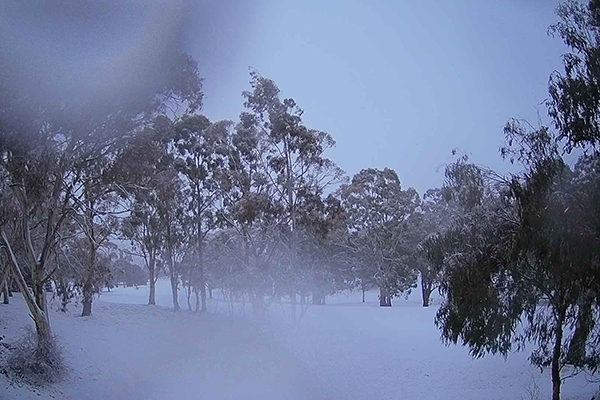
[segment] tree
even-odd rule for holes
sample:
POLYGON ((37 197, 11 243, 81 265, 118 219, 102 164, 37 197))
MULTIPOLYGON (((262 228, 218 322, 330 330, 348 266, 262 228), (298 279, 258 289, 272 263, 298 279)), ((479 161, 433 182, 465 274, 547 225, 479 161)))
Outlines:
POLYGON ((509 123, 506 128, 507 142, 503 155, 522 164, 525 172, 505 180, 482 168, 460 160, 447 170, 447 184, 451 194, 462 194, 462 201, 471 204, 471 211, 464 213, 444 234, 437 244, 443 253, 444 278, 441 289, 447 296, 435 319, 445 341, 468 345, 473 356, 479 357, 489 352, 507 355, 514 347, 521 350, 527 342, 537 345, 529 360, 540 368, 551 367, 554 400, 559 400, 561 383, 564 378, 585 368, 595 372, 600 362, 598 350, 600 331, 593 321, 599 310, 598 265, 600 247, 598 243, 598 209, 589 202, 597 199, 598 177, 594 159, 585 157, 580 160, 573 174, 565 164, 559 154, 556 142, 547 128, 530 131, 515 123, 509 123), (573 366, 570 373, 564 374, 565 366, 573 366))
POLYGON ((156 305, 155 286, 159 273, 158 263, 163 243, 163 235, 161 222, 159 218, 157 193, 160 184, 158 180, 159 174, 167 168, 169 161, 164 152, 159 136, 156 132, 156 128, 152 126, 144 129, 130 140, 116 162, 113 171, 118 174, 116 180, 119 184, 121 194, 132 203, 129 207, 130 213, 122 222, 120 229, 122 237, 129 240, 135 253, 143 258, 149 275, 149 305, 156 305))
POLYGON ((148 280, 148 275, 140 266, 132 262, 132 257, 128 254, 120 251, 118 257, 112 262, 111 271, 112 278, 115 284, 122 282, 125 286, 129 287, 142 285, 146 285, 148 280))
MULTIPOLYGON (((60 239, 61 226, 74 214, 77 199, 82 195, 83 173, 90 161, 119 145, 124 137, 133 133, 155 115, 167 108, 169 102, 176 100, 182 101, 193 111, 200 107, 202 100, 202 84, 195 61, 185 54, 166 62, 168 73, 159 75, 155 82, 147 82, 143 90, 130 93, 121 91, 96 98, 86 98, 84 94, 62 93, 49 99, 37 95, 36 88, 26 84, 16 89, 9 71, 3 69, 0 78, 1 115, 0 120, 0 168, 7 177, 10 187, 19 207, 20 231, 26 256, 25 261, 31 272, 34 304, 26 297, 41 344, 47 342, 51 338, 44 287, 54 271, 48 270, 49 261, 60 239), (32 236, 33 229, 41 231, 39 236, 32 236)), ((9 235, 3 232, 3 238, 17 279, 21 286, 21 268, 9 242, 9 235)))
POLYGON ((174 125, 175 135, 175 145, 178 151, 178 159, 175 165, 178 171, 182 173, 186 180, 191 196, 190 209, 195 225, 195 238, 197 263, 189 262, 189 286, 195 285, 196 301, 195 311, 206 312, 206 282, 204 268, 204 243, 209 232, 216 227, 216 220, 214 210, 214 206, 221 193, 219 181, 226 163, 228 136, 231 123, 227 121, 223 121, 212 124, 206 117, 199 115, 185 115, 174 125), (198 291, 200 292, 201 308, 198 303, 198 291), (195 274, 196 269, 198 273, 197 282, 195 274))
POLYGON ((387 168, 383 170, 371 169, 364 169, 354 176, 350 184, 342 185, 340 191, 343 204, 348 215, 349 228, 351 232, 349 247, 364 269, 363 277, 374 280, 380 290, 380 306, 391 306, 391 298, 415 286, 415 276, 413 270, 409 265, 409 257, 412 252, 407 241, 408 224, 407 220, 419 205, 420 200, 416 191, 411 188, 405 191, 401 189, 400 181, 395 171, 387 168))
POLYGON ((77 222, 87 241, 86 245, 88 256, 82 272, 83 283, 82 287, 83 303, 82 316, 91 316, 93 295, 100 290, 99 283, 104 280, 108 271, 106 264, 98 261, 98 251, 107 244, 110 237, 117 229, 117 219, 112 215, 114 208, 114 198, 111 194, 112 188, 104 186, 102 181, 96 185, 88 179, 83 187, 83 201, 81 201, 81 213, 74 213, 73 219, 77 222))
POLYGON ((91 316, 92 297, 101 292, 110 273, 113 260, 115 256, 116 245, 104 240, 99 246, 94 245, 92 254, 89 238, 85 235, 78 235, 61 243, 60 253, 56 259, 57 272, 54 274, 57 291, 61 301, 60 311, 66 312, 67 303, 74 297, 81 294, 82 316, 91 316), (93 256, 93 263, 89 260, 93 256))
POLYGON ((354 278, 351 265, 344 256, 344 247, 348 234, 346 215, 339 199, 333 194, 324 199, 319 196, 306 197, 299 207, 298 263, 300 278, 300 293, 305 312, 309 304, 324 305, 326 296, 351 287, 354 278))
POLYGON ((265 176, 285 208, 285 212, 287 228, 284 233, 282 243, 287 249, 287 266, 290 272, 287 291, 291 298, 292 310, 292 320, 296 320, 296 299, 298 278, 294 279, 293 274, 297 271, 298 221, 298 208, 304 196, 316 195, 321 196, 326 188, 342 181, 343 173, 335 163, 325 157, 324 153, 336 143, 328 133, 308 128, 302 122, 303 112, 292 98, 280 99, 278 86, 271 80, 261 76, 255 71, 251 71, 251 81, 252 91, 244 92, 246 112, 241 115, 241 123, 245 129, 255 129, 262 148, 260 162, 265 176))
POLYGON ((156 198, 157 210, 157 214, 163 238, 163 253, 162 258, 165 262, 168 269, 172 292, 174 311, 180 311, 180 306, 178 300, 178 289, 181 266, 181 264, 189 252, 191 231, 190 227, 192 220, 186 213, 188 207, 186 203, 187 199, 184 195, 183 190, 183 185, 177 173, 173 169, 169 169, 158 175, 156 180, 157 194, 156 198))
POLYGON ((600 71, 598 67, 600 60, 600 2, 596 0, 591 0, 585 4, 575 0, 568 0, 558 6, 556 13, 559 19, 557 23, 550 27, 550 33, 558 35, 572 51, 563 56, 564 73, 555 72, 550 76, 549 87, 550 98, 547 103, 549 114, 554 121, 559 140, 565 139, 565 149, 570 152, 573 147, 590 145, 597 146, 600 142, 600 87, 598 83, 600 76, 600 71))
POLYGON ((430 189, 424 194, 420 213, 415 213, 409 224, 417 250, 417 254, 415 254, 415 262, 421 278, 422 301, 423 307, 428 307, 430 303, 430 297, 432 292, 439 287, 443 262, 443 253, 441 253, 439 243, 440 237, 449 226, 454 217, 458 216, 458 211, 452 202, 444 196, 444 190, 435 188, 437 189, 430 189))
POLYGON ((277 283, 279 279, 277 260, 281 255, 281 231, 285 223, 284 207, 280 195, 270 181, 263 168, 263 161, 266 151, 260 135, 251 120, 242 120, 230 138, 227 173, 220 183, 223 202, 223 207, 219 210, 218 217, 233 234, 219 245, 228 247, 231 256, 236 257, 236 263, 242 267, 242 274, 246 279, 244 289, 248 292, 252 305, 254 319, 264 320, 267 307, 282 293, 277 283))

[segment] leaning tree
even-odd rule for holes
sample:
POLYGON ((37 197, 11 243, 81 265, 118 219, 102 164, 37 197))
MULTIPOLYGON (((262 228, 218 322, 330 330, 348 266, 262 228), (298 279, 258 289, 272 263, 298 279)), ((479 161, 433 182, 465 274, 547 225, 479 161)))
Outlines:
POLYGON ((599 317, 600 247, 597 239, 599 223, 597 202, 600 177, 596 157, 582 157, 573 172, 567 167, 558 153, 558 144, 547 128, 530 130, 512 122, 506 127, 507 141, 503 154, 523 166, 523 173, 504 179, 463 159, 447 168, 447 184, 450 193, 471 206, 432 246, 436 258, 443 264, 444 276, 441 288, 446 297, 436 316, 436 322, 447 342, 460 342, 469 347, 472 355, 478 357, 488 353, 500 353, 507 356, 512 350, 534 345, 530 360, 534 366, 551 368, 554 400, 559 400, 561 383, 567 377, 584 370, 595 372, 600 362, 600 329, 595 323, 599 317))

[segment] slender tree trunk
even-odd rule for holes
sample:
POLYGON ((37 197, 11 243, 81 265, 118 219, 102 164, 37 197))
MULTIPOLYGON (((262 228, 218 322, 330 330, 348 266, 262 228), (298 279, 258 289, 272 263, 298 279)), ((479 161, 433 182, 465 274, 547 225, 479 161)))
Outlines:
POLYGON ((10 277, 9 273, 10 267, 8 263, 8 260, 5 260, 2 271, 0 274, 0 291, 2 291, 4 297, 3 298, 3 304, 9 304, 9 298, 8 300, 9 295, 8 290, 9 292, 8 285, 9 287, 10 277))
POLYGON ((6 246, 10 259, 10 263, 13 275, 25 300, 35 324, 40 344, 45 343, 51 340, 51 331, 48 317, 47 316, 47 309, 41 308, 36 301, 36 297, 30 290, 26 283, 11 246, 3 229, 0 227, 0 234, 6 246))
POLYGON ((392 306, 391 302, 391 298, 388 294, 386 290, 382 287, 380 287, 380 307, 390 307, 392 306))
POLYGON ((560 400, 561 381, 560 372, 560 362, 562 342, 563 335, 562 318, 559 318, 556 329, 555 336, 555 342, 554 346, 551 366, 553 390, 552 391, 552 400, 560 400))
POLYGON ((170 226, 170 221, 167 225, 167 261, 169 270, 170 280, 172 292, 173 306, 175 311, 177 312, 181 310, 178 300, 178 276, 176 272, 173 258, 173 254, 171 242, 172 238, 170 226))
POLYGON ((83 308, 81 316, 90 316, 92 311, 93 292, 93 288, 90 282, 86 282, 83 287, 83 297, 82 302, 83 308))
POLYGON ((200 294, 198 289, 196 288, 194 289, 195 299, 195 307, 194 312, 199 312, 201 307, 200 302, 201 304, 200 298, 200 294))
POLYGON ((204 266, 203 259, 204 245, 204 241, 202 223, 202 205, 200 200, 201 198, 200 185, 196 183, 197 211, 197 229, 198 263, 198 284, 200 289, 201 301, 201 312, 207 312, 206 297, 206 283, 204 266))
POLYGON ((83 285, 83 301, 82 299, 83 309, 80 316, 85 317, 92 315, 92 302, 94 298, 94 286, 93 284, 96 279, 96 249, 97 251, 96 237, 94 229, 94 215, 92 211, 94 208, 94 203, 91 199, 87 182, 84 187, 85 192, 84 194, 87 205, 85 213, 86 222, 88 227, 85 231, 88 241, 89 249, 87 270, 85 273, 85 281, 83 285))
POLYGON ((149 271, 149 283, 150 287, 149 294, 149 298, 148 305, 156 305, 155 294, 156 281, 155 276, 155 265, 156 261, 154 255, 150 255, 149 266, 148 265, 149 271))
POLYGON ((17 186, 12 187, 21 203, 21 233, 31 273, 33 293, 30 292, 22 276, 21 270, 4 231, 2 231, 2 237, 9 251, 14 274, 21 292, 25 295, 24 290, 31 295, 35 306, 28 304, 34 320, 40 343, 51 340, 51 332, 44 286, 45 280, 45 264, 51 252, 56 232, 67 214, 63 214, 58 223, 54 219, 55 204, 57 206, 61 187, 62 177, 56 179, 50 202, 47 208, 48 212, 46 218, 44 240, 38 257, 35 253, 32 242, 29 217, 31 212, 27 199, 27 194, 17 186))
POLYGON ((206 284, 204 272, 204 268, 202 265, 199 269, 199 279, 201 306, 201 312, 206 312, 207 310, 206 297, 207 299, 206 292, 206 284))
POLYGON ((212 301, 213 297, 213 288, 209 286, 208 291, 209 297, 212 301))
MULTIPOLYGON (((37 264, 32 272, 32 279, 34 291, 35 301, 38 306, 41 310, 45 311, 47 310, 46 297, 43 281, 44 277, 44 268, 37 264)), ((49 320, 48 323, 49 326, 49 320)))
POLYGON ((188 283, 186 291, 186 297, 188 309, 188 311, 192 311, 191 298, 191 291, 192 293, 191 285, 191 281, 188 281, 188 283))
POLYGON ((12 292, 14 282, 13 278, 9 270, 9 277, 7 281, 7 288, 9 297, 13 297, 13 290, 12 292))
POLYGON ((66 313, 68 304, 70 299, 69 294, 69 290, 68 283, 65 283, 63 279, 60 279, 57 285, 57 291, 59 294, 61 301, 60 311, 64 313, 66 313))
POLYGON ((366 287, 364 283, 362 282, 361 282, 362 298, 362 303, 365 303, 365 297, 366 287))
POLYGON ((87 282, 86 282, 83 287, 83 297, 82 302, 83 308, 81 316, 90 316, 92 311, 93 291, 93 289, 91 283, 87 282))
POLYGON ((422 299, 422 303, 423 307, 428 307, 430 303, 430 298, 432 290, 431 289, 431 282, 429 282, 425 273, 421 272, 421 279, 422 299))
POLYGON ((178 300, 178 283, 176 278, 172 272, 170 277, 172 293, 173 301, 173 306, 175 311, 180 311, 181 309, 178 300))

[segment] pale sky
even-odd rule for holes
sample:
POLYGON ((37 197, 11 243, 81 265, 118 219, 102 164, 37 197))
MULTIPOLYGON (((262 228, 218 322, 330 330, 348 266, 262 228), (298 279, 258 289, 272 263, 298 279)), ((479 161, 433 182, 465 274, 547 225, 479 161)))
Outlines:
POLYGON ((329 154, 350 176, 365 167, 392 167, 398 172, 404 187, 413 186, 421 193, 444 182, 442 164, 452 161, 451 150, 458 147, 477 162, 505 171, 510 168, 497 154, 503 138, 502 128, 510 117, 524 117, 537 124, 539 112, 547 123, 546 111, 542 103, 546 98, 549 73, 561 67, 560 55, 566 51, 560 40, 547 35, 547 27, 555 21, 554 10, 558 2, 545 0, 463 1, 283 1, 225 2, 216 11, 202 6, 194 10, 185 47, 199 62, 205 81, 206 97, 204 111, 211 119, 233 119, 242 108, 241 90, 249 90, 248 66, 254 67, 264 76, 275 80, 285 97, 293 97, 305 111, 304 120, 307 126, 329 132, 337 140, 337 147, 329 154))
POLYGON ((0 13, 0 64, 10 67, 38 89, 60 92, 73 87, 92 97, 108 90, 127 90, 127 79, 139 77, 151 81, 161 61, 182 50, 197 58, 205 84, 205 114, 213 120, 238 118, 243 102, 241 91, 249 89, 248 66, 256 68, 262 75, 276 81, 285 97, 293 97, 305 111, 304 122, 308 127, 328 131, 338 143, 328 155, 350 175, 368 167, 396 169, 405 187, 414 186, 420 193, 443 182, 443 164, 452 161, 451 150, 457 148, 470 155, 472 160, 505 172, 509 167, 498 155, 504 125, 510 117, 524 117, 536 125, 538 111, 548 123, 543 102, 547 95, 548 75, 561 67, 560 56, 565 50, 560 40, 547 36, 547 27, 555 21, 556 0, 461 0, 427 1, 418 0, 378 1, 328 0, 316 1, 244 0, 152 2, 140 0, 99 2, 58 0, 51 2, 25 2, 17 0, 3 2, 0 13))

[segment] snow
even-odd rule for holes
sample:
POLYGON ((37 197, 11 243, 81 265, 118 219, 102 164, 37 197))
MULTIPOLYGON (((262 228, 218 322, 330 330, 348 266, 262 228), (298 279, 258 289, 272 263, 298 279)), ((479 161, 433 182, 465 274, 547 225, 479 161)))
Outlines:
MULTIPOLYGON (((12 385, 0 374, 0 399, 118 399, 376 399, 529 399, 527 391, 535 382, 544 398, 550 398, 550 377, 548 371, 542 373, 529 365, 526 353, 511 354, 508 358, 489 356, 476 360, 470 358, 465 347, 441 345, 439 332, 432 323, 437 307, 422 308, 417 290, 406 299, 395 299, 393 308, 377 308, 377 292, 367 292, 366 303, 361 303, 361 293, 342 294, 328 299, 328 305, 310 307, 297 328, 290 327, 289 304, 275 304, 270 308, 266 324, 257 325, 250 321, 251 306, 236 303, 233 320, 224 301, 210 300, 208 315, 172 311, 170 288, 167 281, 159 281, 157 289, 157 306, 147 306, 148 288, 117 288, 95 300, 92 317, 79 317, 80 310, 72 304, 68 314, 51 311, 51 327, 61 338, 72 371, 65 381, 48 388, 34 389, 12 385)), ((17 339, 23 326, 31 323, 22 298, 16 293, 9 306, 0 305, 0 333, 9 341, 17 339)), ((562 395, 566 399, 589 399, 598 385, 586 383, 585 375, 566 380, 562 395)), ((182 292, 179 302, 184 309, 188 306, 182 292)))

